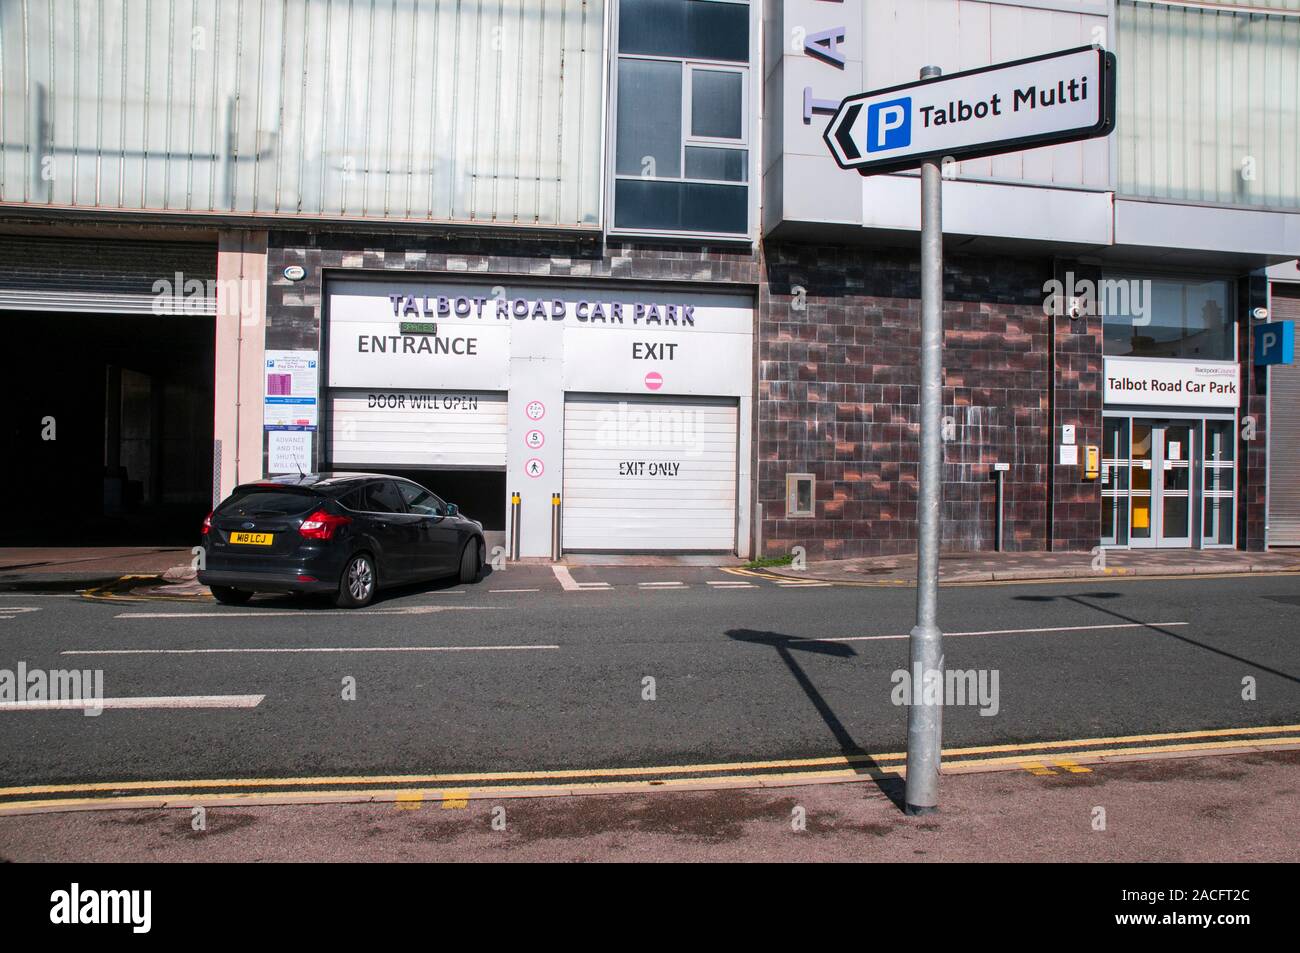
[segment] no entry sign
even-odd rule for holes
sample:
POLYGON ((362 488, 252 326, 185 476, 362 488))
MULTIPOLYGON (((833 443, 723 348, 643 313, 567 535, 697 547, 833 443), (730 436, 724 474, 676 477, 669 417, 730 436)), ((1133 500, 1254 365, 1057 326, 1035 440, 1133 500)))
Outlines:
POLYGON ((958 160, 1107 135, 1114 129, 1115 57, 1098 47, 1088 46, 859 94, 844 99, 823 135, 839 166, 865 175, 914 168, 925 161, 950 157, 958 160))

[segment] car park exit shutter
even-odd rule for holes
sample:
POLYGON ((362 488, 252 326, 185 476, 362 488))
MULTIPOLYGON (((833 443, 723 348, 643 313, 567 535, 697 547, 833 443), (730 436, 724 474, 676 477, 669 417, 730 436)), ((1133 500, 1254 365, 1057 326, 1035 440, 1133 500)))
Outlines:
MULTIPOLYGON (((1267 543, 1271 546, 1300 546, 1300 364, 1272 365, 1269 369, 1269 415, 1266 421, 1269 461, 1269 482, 1267 543)), ((1272 294, 1272 319, 1300 322, 1300 287, 1274 284, 1272 294)))
POLYGON ((582 395, 566 399, 564 437, 563 548, 568 551, 734 552, 736 543, 738 403, 733 399, 697 399, 582 395))

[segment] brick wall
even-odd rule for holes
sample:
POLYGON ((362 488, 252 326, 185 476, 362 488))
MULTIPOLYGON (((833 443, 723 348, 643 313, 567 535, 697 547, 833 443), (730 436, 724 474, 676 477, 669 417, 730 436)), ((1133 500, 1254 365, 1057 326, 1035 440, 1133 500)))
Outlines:
MULTIPOLYGON (((914 252, 768 244, 765 249, 765 287, 760 297, 758 408, 758 501, 762 504, 764 552, 778 555, 800 544, 812 559, 911 552, 915 550, 919 411, 919 259, 914 252), (791 472, 812 472, 818 479, 815 517, 786 518, 784 477, 791 472)), ((1042 550, 1047 544, 1049 325, 1042 308, 1044 283, 1053 275, 1051 260, 949 257, 945 263, 945 417, 950 418, 944 457, 943 547, 951 551, 985 551, 993 546, 995 498, 991 464, 1006 461, 1006 546, 1012 550, 1042 550)))

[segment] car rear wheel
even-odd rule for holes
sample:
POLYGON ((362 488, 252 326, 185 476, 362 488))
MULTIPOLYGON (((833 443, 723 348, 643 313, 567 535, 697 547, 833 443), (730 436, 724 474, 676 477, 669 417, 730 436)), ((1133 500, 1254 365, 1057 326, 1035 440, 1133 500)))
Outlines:
POLYGON ((335 602, 341 608, 358 608, 368 605, 374 597, 377 586, 377 575, 372 557, 364 552, 351 557, 343 572, 335 602))
POLYGON ((460 562, 459 579, 461 583, 474 583, 478 581, 482 562, 480 545, 477 539, 471 539, 464 548, 460 562))
POLYGON ((242 605, 248 603, 253 594, 251 591, 238 589, 226 586, 210 586, 211 590, 215 599, 220 603, 228 605, 242 605))

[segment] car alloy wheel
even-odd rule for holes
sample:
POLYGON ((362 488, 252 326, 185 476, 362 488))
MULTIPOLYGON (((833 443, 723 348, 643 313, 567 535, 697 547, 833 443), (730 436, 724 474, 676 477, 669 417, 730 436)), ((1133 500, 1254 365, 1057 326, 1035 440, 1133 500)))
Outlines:
POLYGON ((368 600, 373 590, 374 580, 373 570, 367 558, 358 556, 349 566, 347 583, 350 597, 359 603, 368 600))
POLYGON ((357 608, 368 604, 373 597, 377 587, 375 566, 371 556, 363 553, 355 556, 347 563, 335 601, 338 606, 346 608, 357 608))

